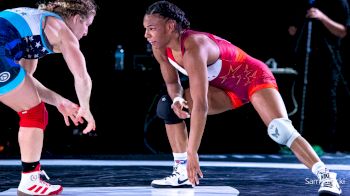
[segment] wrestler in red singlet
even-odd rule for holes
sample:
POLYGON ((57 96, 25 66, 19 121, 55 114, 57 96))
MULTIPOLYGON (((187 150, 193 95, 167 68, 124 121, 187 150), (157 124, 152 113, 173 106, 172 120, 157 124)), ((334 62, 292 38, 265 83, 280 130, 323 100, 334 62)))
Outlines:
MULTIPOLYGON (((186 38, 194 34, 202 34, 206 35, 214 41, 218 46, 220 50, 220 56, 215 63, 208 65, 208 76, 209 84, 216 87, 224 90, 230 98, 235 109, 236 108, 248 102, 249 102, 251 95, 258 90, 265 88, 278 88, 274 77, 268 66, 259 60, 252 57, 247 54, 242 50, 228 41, 212 34, 190 30, 186 30, 182 35, 181 40, 181 46, 182 54, 184 54, 184 50, 183 44, 186 38)), ((171 49, 167 48, 167 55, 170 63, 183 74, 188 75, 185 69, 174 60, 171 49)))

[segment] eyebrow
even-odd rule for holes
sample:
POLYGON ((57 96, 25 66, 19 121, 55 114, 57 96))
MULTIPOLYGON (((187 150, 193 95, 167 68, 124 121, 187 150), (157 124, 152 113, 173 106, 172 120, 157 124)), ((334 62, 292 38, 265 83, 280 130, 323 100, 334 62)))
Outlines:
POLYGON ((153 26, 157 26, 153 24, 149 24, 151 25, 147 25, 146 28, 153 26))

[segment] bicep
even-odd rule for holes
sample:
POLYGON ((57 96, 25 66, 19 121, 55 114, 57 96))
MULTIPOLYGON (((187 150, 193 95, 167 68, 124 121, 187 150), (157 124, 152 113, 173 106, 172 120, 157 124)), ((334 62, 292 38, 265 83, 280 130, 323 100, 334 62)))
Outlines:
POLYGON ((193 100, 202 101, 206 102, 205 101, 207 97, 208 86, 207 71, 207 67, 208 55, 205 48, 199 47, 195 47, 190 49, 189 49, 185 52, 184 57, 184 66, 189 76, 190 92, 193 100))
POLYGON ((69 31, 65 31, 60 35, 62 35, 62 39, 60 47, 60 50, 70 70, 74 76, 77 76, 82 77, 87 74, 85 59, 79 47, 79 43, 78 41, 73 34, 69 31))
POLYGON ((169 63, 165 54, 163 54, 162 50, 156 49, 152 51, 154 52, 153 53, 160 66, 161 73, 166 84, 180 83, 179 82, 179 77, 176 69, 169 63))

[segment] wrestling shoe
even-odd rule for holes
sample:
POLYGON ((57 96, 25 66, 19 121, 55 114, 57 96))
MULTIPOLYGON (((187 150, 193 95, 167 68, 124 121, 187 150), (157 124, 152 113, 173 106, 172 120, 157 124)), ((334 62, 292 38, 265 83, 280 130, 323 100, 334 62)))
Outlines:
POLYGON ((328 196, 332 195, 333 196, 337 196, 341 195, 342 191, 340 187, 336 178, 337 174, 332 172, 325 172, 327 173, 322 173, 318 175, 320 178, 320 187, 318 191, 319 195, 320 196, 328 196))
POLYGON ((162 179, 156 180, 154 180, 151 182, 151 186, 155 188, 192 188, 192 184, 189 182, 187 174, 186 167, 178 164, 173 166, 173 171, 171 175, 162 179))
POLYGON ((64 188, 60 185, 52 185, 42 180, 40 174, 44 175, 48 180, 49 178, 43 170, 41 172, 39 164, 35 169, 34 171, 28 172, 22 172, 21 181, 19 185, 17 190, 17 194, 18 196, 37 195, 57 195, 61 193, 63 189, 64 188))

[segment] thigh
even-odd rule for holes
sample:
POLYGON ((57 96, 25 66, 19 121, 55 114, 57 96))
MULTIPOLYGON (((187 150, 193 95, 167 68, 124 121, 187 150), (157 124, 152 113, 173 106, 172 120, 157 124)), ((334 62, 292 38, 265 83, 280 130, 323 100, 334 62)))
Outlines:
POLYGON ((11 91, 1 96, 0 97, 0 101, 17 112, 30 109, 31 108, 39 104, 40 102, 41 101, 36 88, 31 79, 27 76, 26 76, 20 85, 11 91))
POLYGON ((288 116, 286 108, 284 104, 284 102, 279 92, 274 88, 266 88, 256 91, 251 97, 251 102, 257 112, 265 124, 267 126, 273 119, 278 118, 288 118, 288 116))
MULTIPOLYGON (((220 113, 233 109, 233 107, 230 99, 226 92, 221 89, 211 86, 209 86, 208 91, 208 107, 209 107, 208 111, 208 115, 212 115, 220 113)), ((187 89, 186 89, 184 93, 184 97, 188 104, 191 111, 193 103, 193 102, 191 97, 189 88, 187 89)))

